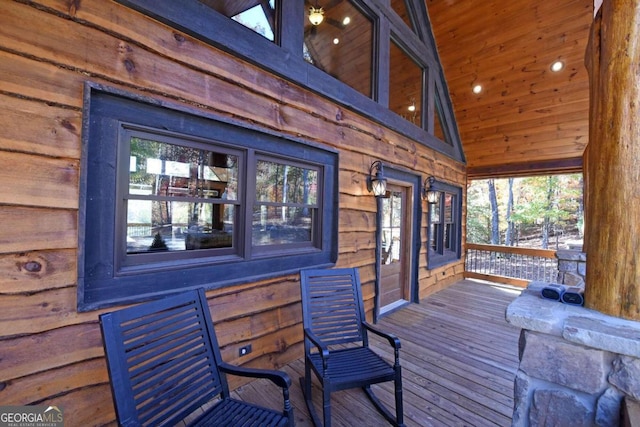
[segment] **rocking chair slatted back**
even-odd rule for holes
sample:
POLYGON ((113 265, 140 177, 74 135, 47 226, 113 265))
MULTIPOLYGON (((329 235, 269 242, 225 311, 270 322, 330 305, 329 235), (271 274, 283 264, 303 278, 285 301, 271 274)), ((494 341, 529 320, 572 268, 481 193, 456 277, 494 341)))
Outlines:
POLYGON ((123 310, 101 316, 106 353, 109 364, 119 364, 113 367, 117 373, 111 380, 115 398, 122 403, 116 405, 119 420, 135 418, 143 425, 173 425, 218 394, 229 396, 228 387, 224 378, 220 376, 216 366, 215 350, 218 342, 210 343, 209 338, 215 340, 215 335, 207 330, 211 322, 207 320, 209 313, 200 303, 196 292, 179 295, 173 298, 156 301, 152 304, 142 304, 134 310, 123 310), (126 354, 125 359, 109 360, 112 346, 120 347, 117 352, 126 354), (133 400, 123 395, 123 390, 131 390, 133 400))
POLYGON ((305 327, 313 331, 325 344, 330 345, 350 343, 361 341, 367 342, 366 332, 360 326, 364 317, 360 287, 359 274, 350 274, 344 270, 326 271, 302 270, 301 275, 306 286, 301 289, 303 304, 307 304, 307 308, 303 310, 305 327))

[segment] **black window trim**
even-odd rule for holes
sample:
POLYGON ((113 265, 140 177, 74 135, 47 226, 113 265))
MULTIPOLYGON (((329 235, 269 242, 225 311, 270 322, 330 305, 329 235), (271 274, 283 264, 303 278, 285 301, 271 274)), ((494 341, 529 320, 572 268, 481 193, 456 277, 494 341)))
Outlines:
MULTIPOLYGON (((439 204, 442 208, 445 193, 454 195, 453 216, 454 224, 452 236, 450 236, 452 241, 455 246, 454 250, 443 250, 443 253, 439 253, 433 250, 430 243, 432 239, 431 232, 431 210, 434 209, 434 205, 429 205, 427 212, 427 269, 433 269, 461 259, 462 233, 462 188, 458 186, 440 181, 435 180, 432 185, 433 189, 439 191, 440 202, 439 204)), ((437 239, 443 239, 442 235, 434 237, 437 239)), ((445 217, 441 211, 440 218, 445 217)), ((442 245, 443 241, 437 244, 442 245)))
MULTIPOLYGON (((302 54, 303 26, 281 25, 287 22, 302 22, 305 16, 304 2, 297 0, 281 0, 277 12, 280 25, 280 36, 275 36, 277 44, 220 14, 196 0, 115 0, 118 2, 220 49, 331 99, 361 114, 457 161, 466 162, 453 116, 447 113, 446 117, 450 134, 455 141, 451 144, 441 141, 426 130, 411 123, 388 109, 387 75, 389 56, 382 53, 374 58, 373 83, 373 100, 304 60, 302 54)), ((429 28, 418 28, 417 32, 412 31, 396 13, 384 2, 377 0, 353 0, 363 11, 371 13, 370 17, 374 20, 374 39, 373 48, 382 51, 389 44, 393 32, 411 52, 420 52, 419 56, 427 65, 430 75, 425 83, 445 78, 437 58, 436 47, 429 28)), ((411 13, 423 14, 428 21, 426 6, 420 4, 418 12, 411 8, 411 13)), ((450 103, 447 91, 445 99, 450 103)), ((431 101, 428 108, 433 109, 431 101)))
POLYGON ((137 302, 182 289, 201 287, 212 289, 297 273, 302 268, 311 266, 330 267, 337 261, 338 247, 338 183, 339 159, 337 150, 273 130, 242 122, 188 106, 160 100, 91 82, 85 82, 79 211, 78 216, 78 311, 87 311, 119 304, 137 302), (109 141, 117 140, 120 124, 134 122, 138 125, 181 134, 174 126, 181 118, 185 127, 193 130, 194 125, 203 126, 199 130, 185 132, 190 137, 220 141, 216 132, 254 137, 243 142, 252 148, 277 158, 297 158, 302 163, 314 164, 323 167, 323 190, 320 211, 322 229, 319 234, 321 248, 302 252, 291 250, 287 256, 258 256, 246 261, 235 255, 225 256, 222 262, 211 263, 211 258, 170 261, 161 273, 145 271, 143 266, 114 276, 115 254, 115 182, 117 178, 113 163, 117 152, 117 144, 93 144, 93 138, 107 134, 109 141), (104 182, 95 179, 106 171, 107 175, 104 182), (112 206, 108 212, 101 212, 105 206, 112 206), (202 134, 216 128, 213 135, 202 134), (136 287, 135 295, 126 287, 136 287), (175 124, 166 118, 176 116, 175 124))

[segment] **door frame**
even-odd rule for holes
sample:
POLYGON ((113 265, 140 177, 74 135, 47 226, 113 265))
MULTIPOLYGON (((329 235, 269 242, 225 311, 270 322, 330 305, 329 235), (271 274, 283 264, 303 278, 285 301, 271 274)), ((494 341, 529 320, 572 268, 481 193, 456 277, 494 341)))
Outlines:
MULTIPOLYGON (((421 198, 421 176, 409 171, 385 165, 385 176, 389 182, 402 186, 411 187, 411 191, 407 193, 412 199, 410 203, 413 209, 412 213, 411 232, 411 236, 407 242, 410 247, 409 251, 410 255, 409 267, 407 273, 409 281, 409 303, 415 303, 419 302, 419 287, 418 283, 419 261, 419 257, 421 246, 422 199, 421 198)), ((381 229, 381 210, 382 200, 376 199, 376 235, 375 268, 376 273, 375 286, 374 309, 374 323, 381 316, 380 307, 381 259, 382 254, 381 229)), ((393 310, 383 313, 387 314, 393 310)))

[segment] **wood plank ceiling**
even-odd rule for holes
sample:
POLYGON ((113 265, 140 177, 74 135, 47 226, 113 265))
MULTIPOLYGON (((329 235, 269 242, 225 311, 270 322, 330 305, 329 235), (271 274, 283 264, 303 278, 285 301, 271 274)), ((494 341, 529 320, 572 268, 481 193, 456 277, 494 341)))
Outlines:
MULTIPOLYGON (((588 140, 589 81, 584 59, 593 15, 593 0, 556 0, 552 2, 525 0, 423 0, 426 5, 449 91, 468 167, 468 176, 474 178, 582 171, 582 153, 588 140), (565 67, 558 72, 552 72, 550 66, 556 61, 561 61, 565 67), (471 89, 477 84, 482 85, 483 91, 476 95, 471 89)), ((313 51, 320 49, 322 36, 330 37, 323 42, 334 52, 339 51, 332 42, 336 26, 324 25, 322 32, 305 21, 305 36, 309 31, 314 36, 306 39, 308 49, 319 58, 331 58, 327 52, 313 51)), ((366 64, 341 72, 325 59, 325 63, 315 64, 369 96, 370 94, 355 83, 361 80, 368 87, 370 81, 361 74, 372 66, 366 64), (358 69, 358 76, 348 76, 354 69, 358 69)), ((199 0, 229 17, 260 3, 268 12, 268 0, 199 0)), ((344 0, 317 0, 325 10, 325 21, 339 21, 344 0)), ((348 57, 351 64, 358 58, 370 58, 370 48, 353 48, 361 45, 352 41, 350 53, 341 53, 335 61, 348 57)), ((402 0, 391 0, 392 8, 410 25, 402 0)), ((346 28, 351 31, 366 31, 367 25, 355 24, 346 28)), ((406 107, 389 105, 393 111, 404 111, 406 107)), ((305 8, 316 2, 305 0, 305 8)), ((419 99, 419 91, 412 98, 419 99)), ((406 101, 410 95, 400 97, 406 101)))
POLYGON ((470 178, 523 175, 550 172, 581 170, 583 152, 588 140, 589 84, 584 59, 593 13, 593 0, 558 0, 551 2, 524 0, 425 0, 441 61, 449 89, 466 158, 470 178), (565 68, 558 72, 551 72, 550 65, 557 60, 563 61, 565 68), (473 93, 472 88, 476 83, 484 87, 480 94, 473 93))

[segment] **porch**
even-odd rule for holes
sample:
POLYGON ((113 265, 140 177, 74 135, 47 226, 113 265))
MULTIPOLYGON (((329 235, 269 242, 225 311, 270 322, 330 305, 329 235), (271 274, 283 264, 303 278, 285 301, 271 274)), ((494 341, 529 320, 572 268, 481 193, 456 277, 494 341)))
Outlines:
MULTIPOLYGON (((406 306, 381 319, 378 324, 382 328, 397 335, 402 341, 401 359, 403 371, 404 411, 406 426, 510 426, 513 407, 513 383, 518 366, 518 348, 519 330, 505 322, 505 309, 521 291, 507 286, 470 280, 463 280, 427 298, 420 303, 406 306)), ((334 426, 383 426, 388 424, 375 410, 361 390, 351 390, 334 394, 332 401, 334 426)), ((304 370, 303 360, 299 359, 285 368, 294 383, 291 392, 297 426, 312 426, 306 409, 298 380, 304 370)), ((268 383, 259 380, 243 386, 235 392, 238 397, 278 408, 281 404, 281 395, 273 391, 268 383)), ((394 404, 391 384, 383 386, 378 396, 390 405, 394 404)), ((387 351, 386 346, 374 341, 380 350, 387 351)), ((320 409, 319 391, 315 395, 320 409)))

